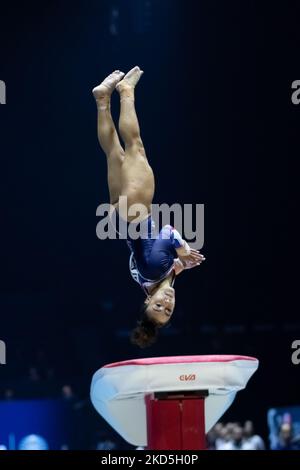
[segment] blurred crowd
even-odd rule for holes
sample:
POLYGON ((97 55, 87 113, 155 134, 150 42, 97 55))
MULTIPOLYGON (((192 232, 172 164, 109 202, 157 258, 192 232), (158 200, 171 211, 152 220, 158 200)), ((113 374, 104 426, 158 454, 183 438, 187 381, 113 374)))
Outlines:
MULTIPOLYGON (((208 446, 208 450, 266 450, 268 447, 261 436, 255 432, 254 426, 252 421, 248 420, 242 424, 238 422, 218 423, 210 430, 207 436, 208 446)), ((300 435, 295 433, 293 424, 291 420, 283 420, 277 429, 272 428, 270 436, 270 450, 300 450, 300 435)))
POLYGON ((217 423, 209 432, 207 436, 208 442, 208 450, 265 450, 265 443, 261 436, 255 433, 253 422, 248 420, 242 425, 237 422, 222 423, 222 422, 217 423))

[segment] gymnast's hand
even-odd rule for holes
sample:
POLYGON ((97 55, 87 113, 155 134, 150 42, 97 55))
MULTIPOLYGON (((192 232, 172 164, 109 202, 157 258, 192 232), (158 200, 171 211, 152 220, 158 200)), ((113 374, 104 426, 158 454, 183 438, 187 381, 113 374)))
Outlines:
POLYGON ((180 261, 184 264, 184 269, 190 269, 200 265, 205 259, 205 257, 197 250, 191 248, 190 250, 190 254, 183 256, 179 256, 180 261))

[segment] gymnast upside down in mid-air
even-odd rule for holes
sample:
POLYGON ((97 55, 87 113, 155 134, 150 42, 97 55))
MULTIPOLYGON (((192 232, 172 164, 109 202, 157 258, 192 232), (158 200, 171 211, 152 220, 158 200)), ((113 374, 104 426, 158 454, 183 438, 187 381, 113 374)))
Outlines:
POLYGON ((133 220, 149 235, 145 238, 140 237, 136 239, 127 236, 127 243, 131 251, 130 264, 130 270, 133 277, 140 285, 144 291, 146 296, 142 311, 142 315, 131 335, 131 341, 141 347, 150 346, 156 339, 159 328, 167 324, 174 311, 175 303, 175 291, 173 287, 176 276, 185 269, 189 269, 199 265, 205 258, 196 250, 191 248, 175 229, 169 225, 163 227, 157 236, 153 237, 153 229, 154 223, 151 216, 151 206, 154 194, 154 175, 148 161, 140 134, 140 130, 135 108, 134 97, 135 87, 143 73, 137 65, 125 75, 117 70, 107 77, 100 85, 93 89, 93 93, 96 100, 98 112, 98 136, 100 144, 107 157, 110 202, 115 216, 119 219, 126 220, 125 224, 129 224, 133 220), (120 95, 120 108, 119 131, 125 146, 125 151, 121 145, 110 111, 110 102, 111 94, 116 89, 120 95), (139 218, 129 214, 129 209, 134 204, 138 204, 145 208, 144 213, 140 213, 139 218), (126 208, 121 207, 126 198, 126 208))

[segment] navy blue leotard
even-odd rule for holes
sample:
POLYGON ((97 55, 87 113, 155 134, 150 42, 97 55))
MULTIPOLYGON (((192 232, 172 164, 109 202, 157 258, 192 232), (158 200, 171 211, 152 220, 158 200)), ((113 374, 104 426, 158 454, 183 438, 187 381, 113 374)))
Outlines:
POLYGON ((174 264, 178 259, 176 248, 184 246, 184 241, 181 237, 178 231, 169 225, 165 225, 158 234, 156 230, 154 221, 150 214, 147 219, 134 226, 141 235, 133 238, 127 230, 130 224, 121 219, 116 209, 113 213, 115 218, 111 218, 115 230, 123 235, 124 227, 126 230, 126 240, 131 253, 130 257, 129 266, 131 274, 135 281, 137 281, 147 294, 150 288, 164 279, 169 276, 174 269, 174 264))

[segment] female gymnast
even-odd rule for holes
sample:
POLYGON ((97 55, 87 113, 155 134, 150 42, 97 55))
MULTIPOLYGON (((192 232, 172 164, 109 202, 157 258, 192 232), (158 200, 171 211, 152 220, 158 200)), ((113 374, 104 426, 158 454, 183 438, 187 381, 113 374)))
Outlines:
POLYGON ((100 85, 93 89, 98 111, 98 133, 99 143, 106 155, 108 168, 108 183, 112 210, 111 219, 116 230, 120 221, 125 221, 126 228, 133 222, 145 236, 136 238, 127 234, 127 243, 131 252, 130 261, 130 270, 133 278, 140 284, 146 296, 142 310, 141 317, 136 328, 132 332, 131 341, 141 347, 147 347, 154 343, 157 337, 158 329, 168 323, 173 313, 175 305, 174 279, 183 270, 198 266, 205 258, 196 250, 192 249, 174 228, 168 225, 163 227, 159 234, 154 234, 154 222, 151 216, 151 208, 154 192, 154 176, 148 161, 140 134, 140 130, 135 108, 135 88, 143 72, 140 68, 136 66, 126 74, 118 70, 109 75, 100 85), (110 102, 111 94, 116 89, 120 96, 120 107, 119 130, 125 149, 121 145, 110 111, 110 102), (140 209, 138 219, 129 208, 137 204, 140 209))

